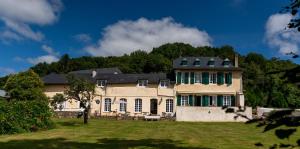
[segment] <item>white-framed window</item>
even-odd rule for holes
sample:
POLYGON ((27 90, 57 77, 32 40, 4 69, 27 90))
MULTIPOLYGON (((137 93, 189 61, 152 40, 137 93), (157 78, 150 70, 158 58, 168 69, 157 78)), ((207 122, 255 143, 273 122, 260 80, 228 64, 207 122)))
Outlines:
POLYGON ((161 80, 160 83, 160 87, 167 88, 169 85, 169 80, 161 80))
POLYGON ((195 75, 195 83, 202 83, 202 73, 200 72, 196 72, 195 75))
POLYGON ((135 100, 135 112, 142 112, 142 99, 138 98, 136 99, 135 100))
POLYGON ((97 80, 97 86, 101 87, 105 87, 106 86, 106 82, 108 81, 104 80, 97 80))
POLYGON ((173 112, 173 107, 174 105, 173 102, 174 104, 173 100, 174 99, 167 99, 166 102, 166 112, 173 112))
POLYGON ((182 96, 181 102, 181 106, 188 106, 188 96, 182 96))
POLYGON ((110 98, 106 98, 104 104, 104 111, 106 112, 110 112, 111 110, 111 99, 110 98))
POLYGON ((223 96, 223 105, 226 106, 231 106, 231 96, 223 96))
POLYGON ((210 73, 209 76, 209 82, 212 84, 216 84, 217 82, 217 73, 210 73))
POLYGON ((182 84, 189 84, 190 82, 190 72, 182 72, 182 76, 181 74, 182 77, 181 80, 182 78, 181 83, 182 84))
POLYGON ((208 105, 211 106, 217 106, 217 96, 209 96, 209 101, 208 105))
POLYGON ((138 80, 138 86, 140 87, 144 87, 148 85, 148 80, 138 80))
POLYGON ((121 98, 123 99, 120 99, 120 106, 119 111, 122 112, 126 112, 127 108, 127 100, 125 98, 121 98))

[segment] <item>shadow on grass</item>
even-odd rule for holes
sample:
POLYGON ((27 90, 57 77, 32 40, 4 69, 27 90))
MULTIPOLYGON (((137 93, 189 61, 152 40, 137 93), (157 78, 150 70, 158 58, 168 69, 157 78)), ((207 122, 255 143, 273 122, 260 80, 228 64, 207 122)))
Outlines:
POLYGON ((82 126, 83 124, 83 122, 75 121, 67 121, 63 122, 56 122, 57 125, 64 126, 82 126))
POLYGON ((53 138, 55 139, 33 140, 14 140, 6 142, 0 142, 0 148, 17 149, 23 148, 38 149, 117 149, 140 148, 144 148, 173 149, 207 149, 209 148, 201 147, 181 147, 183 143, 179 141, 175 141, 167 139, 150 139, 132 140, 128 140, 113 138, 98 139, 97 143, 91 143, 79 142, 69 141, 63 138, 53 138))

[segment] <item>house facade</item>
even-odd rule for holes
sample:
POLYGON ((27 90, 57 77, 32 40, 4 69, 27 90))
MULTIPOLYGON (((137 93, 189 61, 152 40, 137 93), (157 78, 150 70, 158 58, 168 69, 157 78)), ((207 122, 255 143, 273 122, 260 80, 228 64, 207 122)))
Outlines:
MULTIPOLYGON (((168 78, 166 74, 162 73, 136 74, 124 74, 117 68, 109 68, 90 70, 75 71, 70 73, 85 77, 96 84, 94 99, 91 105, 91 115, 100 116, 116 116, 122 114, 135 117, 141 117, 149 115, 155 115, 163 117, 168 116, 174 116, 179 121, 241 121, 245 119, 236 118, 236 113, 226 113, 224 107, 231 107, 234 111, 241 110, 241 114, 247 113, 250 118, 251 109, 244 107, 244 99, 242 85, 242 72, 238 65, 237 58, 234 65, 227 59, 224 60, 217 57, 184 57, 173 60, 173 66, 175 74, 175 79, 168 78)), ((55 94, 64 92, 68 86, 65 75, 61 74, 49 74, 43 78, 46 87, 45 94, 51 99, 55 94)), ((68 101, 61 104, 59 111, 79 111, 79 105, 76 101, 68 101)))

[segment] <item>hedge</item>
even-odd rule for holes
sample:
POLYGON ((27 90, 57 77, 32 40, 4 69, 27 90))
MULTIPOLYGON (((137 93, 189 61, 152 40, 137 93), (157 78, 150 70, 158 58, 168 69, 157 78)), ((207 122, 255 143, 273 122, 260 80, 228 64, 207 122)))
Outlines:
POLYGON ((10 134, 35 131, 42 129, 47 129, 51 128, 55 125, 54 124, 51 120, 52 113, 46 101, 40 101, 36 100, 32 101, 12 101, 8 102, 4 100, 0 100, 0 134, 10 134))

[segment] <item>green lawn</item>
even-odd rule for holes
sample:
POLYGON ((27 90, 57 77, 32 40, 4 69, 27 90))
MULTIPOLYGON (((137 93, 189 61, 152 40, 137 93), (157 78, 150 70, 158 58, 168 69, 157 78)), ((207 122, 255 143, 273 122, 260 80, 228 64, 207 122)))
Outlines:
POLYGON ((109 148, 113 149, 118 148, 160 148, 164 149, 171 148, 224 148, 230 149, 251 148, 268 148, 275 143, 291 143, 295 144, 297 138, 300 138, 300 133, 298 132, 291 138, 283 140, 277 139, 274 135, 274 131, 262 133, 262 128, 256 128, 256 126, 252 124, 251 125, 240 123, 203 123, 181 122, 159 121, 160 122, 142 121, 126 121, 104 120, 99 120, 95 119, 90 121, 89 125, 83 125, 82 120, 72 119, 56 119, 57 128, 51 130, 32 133, 28 133, 12 135, 6 135, 0 136, 0 148, 17 149, 30 149, 39 148, 43 149, 52 148, 57 149, 78 148, 82 149, 101 148, 109 148), (262 147, 256 147, 255 144, 260 142, 265 145, 262 147))

